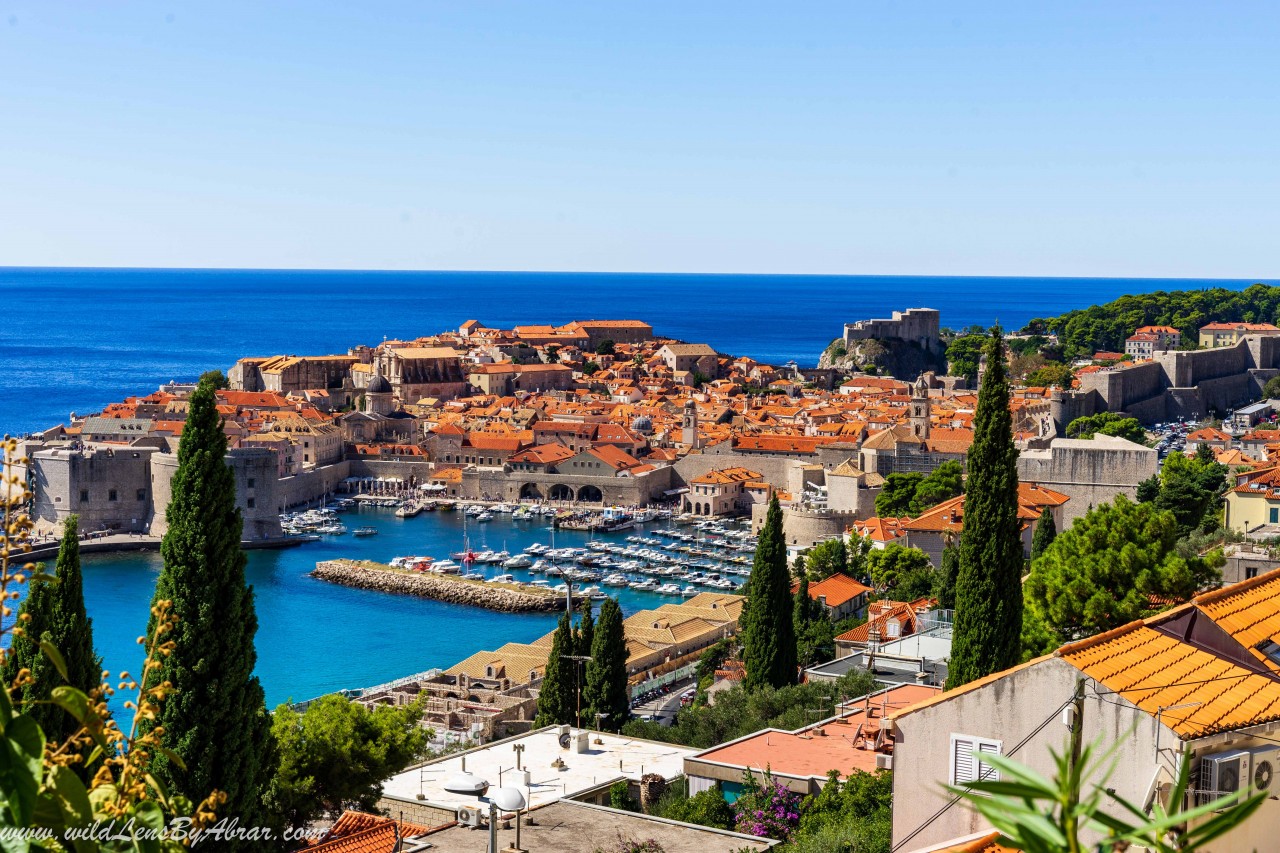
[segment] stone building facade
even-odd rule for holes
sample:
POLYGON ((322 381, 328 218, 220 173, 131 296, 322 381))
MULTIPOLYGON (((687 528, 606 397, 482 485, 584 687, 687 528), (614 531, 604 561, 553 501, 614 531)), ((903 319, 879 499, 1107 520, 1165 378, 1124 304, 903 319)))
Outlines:
POLYGON ((1135 500, 1138 484, 1156 474, 1158 467, 1157 451, 1117 437, 1098 435, 1089 440, 1056 438, 1045 449, 1021 451, 1017 463, 1019 482, 1032 482, 1069 496, 1059 530, 1086 514, 1089 508, 1112 501, 1118 493, 1135 500))
POLYGON ((846 348, 851 347, 854 341, 874 339, 897 339, 917 344, 926 350, 937 351, 941 350, 940 327, 940 313, 937 309, 913 308, 903 312, 893 311, 891 319, 870 319, 844 325, 844 340, 846 348))

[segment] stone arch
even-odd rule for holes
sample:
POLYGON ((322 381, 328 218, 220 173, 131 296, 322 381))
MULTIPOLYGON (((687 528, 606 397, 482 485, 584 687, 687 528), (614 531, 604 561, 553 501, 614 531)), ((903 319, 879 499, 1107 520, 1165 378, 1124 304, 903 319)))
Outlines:
POLYGON ((599 487, 592 485, 584 485, 579 489, 577 497, 578 501, 594 503, 603 502, 603 493, 599 487))
POLYGON ((541 500, 543 496, 541 491, 537 483, 525 483, 520 487, 519 494, 519 499, 524 499, 541 500))
POLYGON ((574 496, 573 489, 569 486, 562 484, 556 484, 550 487, 548 494, 549 499, 555 501, 572 501, 574 496))

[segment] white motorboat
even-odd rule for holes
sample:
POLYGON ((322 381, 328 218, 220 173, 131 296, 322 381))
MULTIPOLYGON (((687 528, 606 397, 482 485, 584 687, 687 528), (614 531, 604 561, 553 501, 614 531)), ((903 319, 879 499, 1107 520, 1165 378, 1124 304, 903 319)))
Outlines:
POLYGON ((487 581, 489 583, 494 583, 513 584, 516 582, 514 576, 508 573, 506 574, 501 574, 492 578, 487 581))
POLYGON ((526 569, 531 568, 534 564, 534 560, 530 557, 524 554, 520 554, 505 560, 502 564, 502 568, 513 569, 526 569))
POLYGON ((628 585, 629 581, 624 575, 615 573, 607 576, 602 580, 603 585, 614 587, 624 587, 628 585))
POLYGON ((700 591, 691 586, 687 586, 681 590, 681 595, 687 598, 696 596, 700 594, 700 591))
POLYGON ((441 574, 456 574, 460 572, 460 568, 458 564, 451 560, 444 560, 433 562, 430 567, 431 571, 441 574))
POLYGON ((593 601, 602 601, 608 598, 608 595, 595 586, 588 586, 583 588, 579 592, 579 596, 587 598, 593 601))
POLYGON ((666 583, 657 587, 654 591, 660 594, 667 595, 681 595, 681 589, 678 584, 672 583, 666 583))
POLYGON ((479 523, 485 523, 493 520, 494 514, 490 512, 486 511, 476 515, 475 520, 479 523))
POLYGON ((627 585, 630 589, 638 591, 655 591, 659 586, 657 581, 650 578, 640 581, 631 582, 627 585))

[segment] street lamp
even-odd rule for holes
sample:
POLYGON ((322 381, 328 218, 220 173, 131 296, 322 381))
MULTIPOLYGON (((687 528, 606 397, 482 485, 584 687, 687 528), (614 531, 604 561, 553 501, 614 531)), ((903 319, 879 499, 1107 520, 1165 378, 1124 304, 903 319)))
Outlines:
POLYGON ((595 745, 603 745, 603 741, 601 737, 601 727, 604 719, 609 716, 607 712, 597 712, 595 715, 597 722, 597 737, 595 740, 595 745))
POLYGON ((516 816, 516 836, 514 846, 505 849, 502 853, 523 853, 520 838, 520 812, 526 805, 525 797, 518 788, 510 787, 500 787, 494 791, 490 797, 490 816, 489 853, 500 853, 497 849, 497 822, 499 809, 505 812, 514 812, 516 816))

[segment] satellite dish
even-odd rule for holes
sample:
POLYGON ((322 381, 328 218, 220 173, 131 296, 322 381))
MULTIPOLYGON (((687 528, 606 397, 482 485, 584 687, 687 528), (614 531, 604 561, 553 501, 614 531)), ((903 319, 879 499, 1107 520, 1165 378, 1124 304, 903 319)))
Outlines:
POLYGON ((466 772, 459 772, 446 777, 443 782, 443 787, 447 792, 482 796, 488 791, 489 783, 480 777, 466 772))
POLYGON ((559 735, 559 743, 561 747, 567 749, 570 747, 572 739, 570 734, 567 732, 559 735))
POLYGON ((516 812, 525 807, 525 798, 519 789, 512 787, 502 787, 495 790, 490 797, 490 801, 503 811, 510 812, 516 812))

